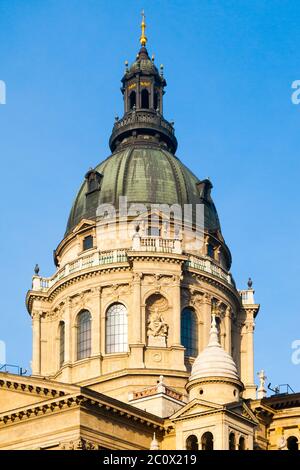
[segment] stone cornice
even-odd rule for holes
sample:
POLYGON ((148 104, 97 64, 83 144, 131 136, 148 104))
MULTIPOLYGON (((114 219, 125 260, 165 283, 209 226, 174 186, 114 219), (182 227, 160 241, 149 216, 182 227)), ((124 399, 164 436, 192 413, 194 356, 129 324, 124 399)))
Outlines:
POLYGON ((252 314, 254 318, 256 317, 258 313, 260 308, 260 304, 243 304, 242 307, 245 312, 248 313, 252 314))
MULTIPOLYGON (((114 273, 118 272, 131 271, 132 267, 130 266, 135 259, 152 262, 159 261, 181 265, 182 267, 188 256, 169 253, 131 252, 128 252, 128 262, 123 262, 115 264, 97 266, 73 273, 61 279, 45 292, 29 290, 26 297, 26 304, 28 312, 31 313, 33 301, 38 300, 46 302, 50 302, 62 291, 66 288, 74 284, 83 280, 109 273, 114 273)), ((199 281, 204 281, 221 290, 232 297, 237 307, 241 308, 241 301, 238 292, 235 287, 230 285, 216 276, 199 270, 189 267, 184 269, 186 273, 188 272, 199 281)))
POLYGON ((187 256, 185 255, 176 254, 172 253, 157 252, 137 251, 128 251, 127 255, 129 260, 133 260, 137 258, 142 260, 143 261, 155 261, 159 260, 159 261, 177 264, 182 264, 187 260, 187 256))
POLYGON ((114 380, 117 378, 121 378, 125 376, 134 376, 153 375, 153 377, 157 378, 157 376, 162 375, 167 378, 167 376, 188 379, 190 373, 187 371, 177 370, 168 370, 170 369, 163 370, 159 368, 157 369, 124 369, 113 372, 81 382, 81 385, 84 387, 93 386, 102 382, 107 382, 110 380, 114 380))
MULTIPOLYGON (((93 407, 97 410, 101 410, 118 415, 134 421, 134 422, 147 425, 154 429, 162 431, 164 428, 164 420, 151 414, 138 409, 132 406, 121 402, 112 398, 84 388, 76 387, 77 393, 70 394, 61 392, 58 396, 22 407, 0 413, 0 425, 12 424, 17 420, 31 419, 36 417, 77 406, 93 407)), ((43 387, 41 382, 40 391, 45 391, 46 387, 43 387)), ((65 388, 71 388, 67 386, 65 388)))
POLYGON ((102 275, 104 273, 110 273, 130 271, 130 265, 126 262, 124 263, 119 263, 118 266, 114 265, 111 265, 108 267, 104 265, 93 268, 87 268, 87 269, 70 275, 62 279, 56 284, 52 287, 46 292, 42 292, 30 290, 27 292, 26 299, 26 306, 29 313, 31 313, 32 305, 34 300, 42 300, 48 302, 53 300, 61 291, 70 286, 80 281, 94 277, 102 275))
POLYGON ((5 373, 0 373, 0 388, 9 390, 11 391, 27 393, 33 394, 37 396, 46 397, 52 396, 52 398, 63 396, 78 390, 78 386, 66 385, 62 384, 58 382, 57 383, 48 380, 43 382, 41 379, 36 379, 32 377, 22 376, 17 376, 13 374, 5 373))
POLYGON ((213 275, 201 273, 194 268, 188 268, 188 271, 191 272, 192 276, 197 278, 197 280, 206 282, 211 285, 221 290, 227 294, 228 295, 230 295, 236 305, 237 308, 241 308, 241 300, 237 290, 232 286, 224 282, 223 282, 218 278, 213 276, 213 275))
POLYGON ((243 383, 239 380, 238 380, 231 378, 223 377, 219 377, 214 377, 196 378, 193 380, 189 380, 186 386, 187 390, 188 390, 195 385, 199 384, 214 383, 218 384, 222 383, 227 384, 233 384, 240 388, 241 390, 245 390, 244 389, 243 383))
POLYGON ((299 407, 300 405, 300 393, 293 393, 289 394, 281 395, 276 395, 269 397, 268 397, 261 399, 261 405, 266 405, 274 410, 280 410, 290 408, 299 407))

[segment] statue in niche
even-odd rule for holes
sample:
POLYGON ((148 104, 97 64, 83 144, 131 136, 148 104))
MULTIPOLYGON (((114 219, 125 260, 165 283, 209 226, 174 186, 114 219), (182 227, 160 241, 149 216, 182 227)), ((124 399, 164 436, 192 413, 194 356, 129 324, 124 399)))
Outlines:
POLYGON ((147 330, 148 344, 150 346, 156 346, 165 347, 167 346, 168 326, 163 317, 162 313, 159 312, 158 308, 155 308, 153 312, 151 312, 149 317, 147 330))

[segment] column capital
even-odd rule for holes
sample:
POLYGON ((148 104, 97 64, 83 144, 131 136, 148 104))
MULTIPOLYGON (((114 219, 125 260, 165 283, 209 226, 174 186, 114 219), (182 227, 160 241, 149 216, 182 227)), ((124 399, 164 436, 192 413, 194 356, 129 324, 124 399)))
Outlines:
POLYGON ((132 282, 135 283, 140 283, 143 277, 143 273, 139 272, 133 272, 132 277, 132 282))
POLYGON ((35 310, 33 310, 31 314, 32 320, 37 321, 35 320, 40 320, 41 316, 42 316, 42 312, 35 310))
POLYGON ((211 295, 207 293, 205 293, 202 298, 202 303, 204 304, 211 305, 212 301, 212 295, 211 295))

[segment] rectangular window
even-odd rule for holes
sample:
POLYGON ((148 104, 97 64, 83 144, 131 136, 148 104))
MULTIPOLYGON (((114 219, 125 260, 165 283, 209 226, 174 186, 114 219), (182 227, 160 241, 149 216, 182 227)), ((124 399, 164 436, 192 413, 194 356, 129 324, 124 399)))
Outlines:
POLYGON ((89 236, 85 237, 83 241, 83 251, 93 248, 93 238, 90 234, 89 236))

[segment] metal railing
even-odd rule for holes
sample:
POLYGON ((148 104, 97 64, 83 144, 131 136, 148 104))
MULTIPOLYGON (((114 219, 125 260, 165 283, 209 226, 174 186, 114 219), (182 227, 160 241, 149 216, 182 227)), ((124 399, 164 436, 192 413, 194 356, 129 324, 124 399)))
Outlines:
POLYGON ((4 364, 0 365, 0 373, 15 373, 11 371, 17 371, 16 374, 22 376, 27 374, 27 369, 25 369, 17 365, 9 364, 5 363, 7 364, 4 364))

